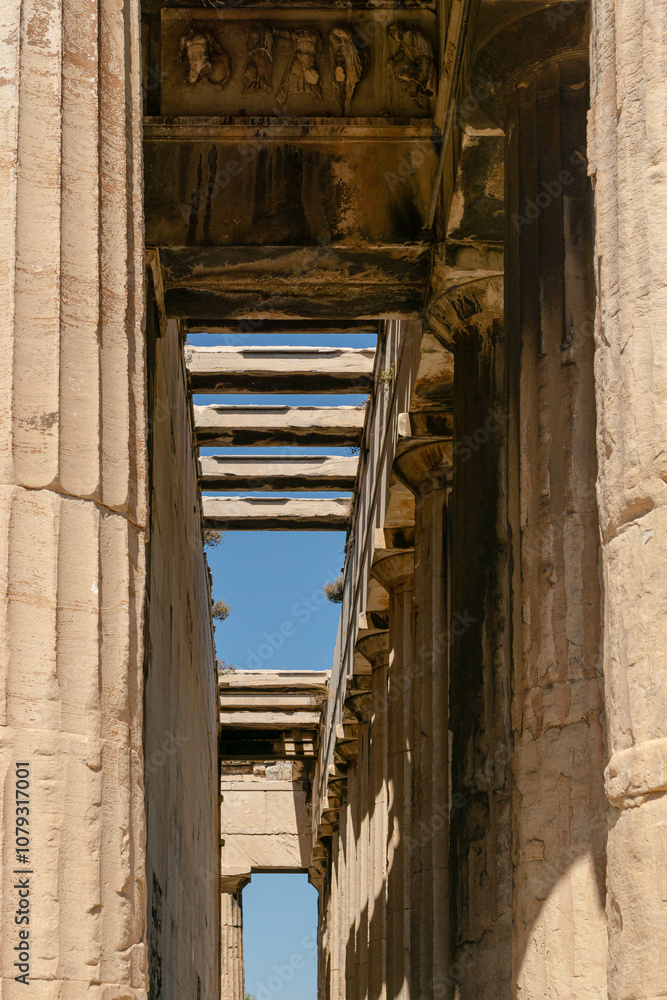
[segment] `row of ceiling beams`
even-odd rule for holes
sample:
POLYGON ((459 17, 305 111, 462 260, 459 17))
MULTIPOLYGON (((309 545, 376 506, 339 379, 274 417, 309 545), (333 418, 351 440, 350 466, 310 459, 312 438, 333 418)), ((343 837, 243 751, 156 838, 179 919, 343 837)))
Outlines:
POLYGON ((274 393, 340 394, 369 392, 372 385, 374 350, 364 349, 324 347, 217 347, 186 347, 186 359, 190 388, 197 393, 274 393))
MULTIPOLYGON (((354 489, 358 466, 357 456, 297 454, 286 455, 256 454, 200 455, 199 472, 205 527, 223 530, 346 530, 350 505, 349 493, 354 489), (208 492, 302 493, 341 491, 349 496, 328 498, 210 496, 208 492)), ((336 394, 345 395, 371 392, 376 350, 368 348, 291 346, 185 346, 185 358, 190 390, 195 394, 336 394)), ((359 448, 363 429, 364 407, 352 406, 229 405, 229 404, 194 405, 196 441, 199 447, 244 448, 305 447, 359 448)), ((378 323, 266 321, 255 331, 250 323, 233 326, 213 320, 204 323, 186 320, 182 322, 185 333, 209 333, 220 336, 266 333, 283 336, 330 333, 378 335, 378 323)))

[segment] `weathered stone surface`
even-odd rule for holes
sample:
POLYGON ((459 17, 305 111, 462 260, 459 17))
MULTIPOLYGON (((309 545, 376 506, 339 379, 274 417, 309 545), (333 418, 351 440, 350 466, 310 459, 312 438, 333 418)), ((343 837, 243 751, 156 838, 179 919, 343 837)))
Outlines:
POLYGON ((181 341, 176 322, 170 319, 161 333, 150 324, 147 333, 154 359, 151 396, 152 460, 146 675, 143 741, 146 760, 148 931, 151 993, 160 992, 164 1000, 189 991, 199 976, 203 995, 215 997, 219 978, 219 849, 217 689, 208 572, 203 549, 196 463, 193 456, 193 435, 181 341), (192 939, 181 930, 191 926, 192 939), (175 864, 180 877, 173 879, 175 864))
POLYGON ((546 64, 525 75, 508 101, 508 233, 506 249, 506 315, 510 395, 508 415, 510 512, 513 569, 512 768, 514 792, 513 990, 564 998, 582 990, 590 997, 606 997, 605 864, 605 805, 602 779, 605 732, 601 654, 601 602, 599 572, 599 529, 595 498, 595 424, 592 338, 588 334, 594 309, 590 191, 585 162, 585 121, 587 101, 584 60, 575 58, 546 64), (535 160, 537 170, 525 172, 524 163, 535 160), (530 204, 543 205, 532 221, 530 204))
POLYGON ((242 890, 230 891, 223 885, 221 896, 221 972, 220 995, 221 1000, 244 1000, 245 993, 244 984, 242 890))
POLYGON ((410 550, 377 551, 373 563, 372 573, 389 592, 390 604, 388 640, 390 652, 387 674, 387 808, 386 964, 384 975, 388 996, 409 998, 413 967, 419 956, 412 951, 411 930, 412 880, 411 851, 415 817, 412 811, 414 743, 413 715, 414 641, 414 551, 410 550))
POLYGON ((102 2, 92 7, 75 3, 9 5, 5 10, 2 52, 0 267, 0 399, 0 763, 3 864, 0 884, 3 997, 18 997, 26 989, 37 995, 142 999, 147 985, 144 852, 143 745, 143 612, 145 587, 146 465, 143 333, 143 259, 140 178, 140 82, 138 72, 139 5, 102 2), (17 969, 19 897, 30 900, 30 969, 17 969), (27 864, 18 853, 19 816, 27 817, 27 864), (29 795, 29 813, 17 813, 17 780, 29 795), (14 868, 28 869, 29 895, 19 888, 14 868), (17 779, 16 764, 24 761, 30 777, 17 779), (27 984, 14 978, 27 970, 27 984))
POLYGON ((122 11, 102 6, 99 26, 81 9, 27 7, 21 31, 34 24, 36 33, 19 55, 19 22, 9 18, 4 76, 6 97, 0 184, 5 199, 0 272, 0 297, 3 304, 0 331, 4 357, 0 385, 0 478, 2 482, 49 489, 100 502, 142 524, 146 523, 144 383, 141 322, 143 307, 143 259, 139 167, 139 81, 130 52, 138 33, 138 6, 134 4, 122 11), (99 116, 105 117, 108 126, 100 133, 99 116), (90 61, 81 59, 80 52, 90 52, 90 61), (114 109, 124 92, 124 107, 114 109))
POLYGON ((227 711, 221 711, 219 716, 221 725, 226 726, 272 729, 303 728, 311 729, 316 728, 319 723, 320 715, 318 711, 296 710, 281 709, 277 711, 262 710, 248 711, 231 709, 227 711))
POLYGON ((285 870, 302 871, 308 868, 311 862, 312 842, 311 825, 305 790, 301 781, 275 781, 249 775, 242 780, 223 779, 221 783, 221 827, 224 844, 222 852, 223 870, 233 867, 243 860, 254 870, 285 870))
POLYGON ((202 503, 206 526, 223 530, 346 530, 349 514, 349 501, 343 498, 324 500, 315 499, 261 498, 248 497, 242 498, 204 497, 202 503))
POLYGON ((331 239, 318 238, 319 247, 262 245, 258 247, 210 246, 160 247, 165 287, 165 307, 169 316, 194 320, 215 315, 227 320, 238 319, 251 323, 267 320, 336 319, 351 320, 410 318, 419 314, 428 270, 428 248, 420 245, 369 245, 362 248, 331 245, 331 239))
POLYGON ((353 489, 358 463, 356 457, 322 456, 288 456, 278 460, 272 455, 239 456, 202 456, 199 463, 201 488, 205 490, 242 490, 308 492, 320 490, 353 489))
POLYGON ((653 3, 637 2, 621 7, 602 0, 592 4, 592 89, 589 128, 589 168, 594 181, 596 216, 596 267, 598 307, 595 315, 598 487, 605 614, 603 640, 608 745, 607 792, 613 805, 607 849, 609 956, 609 998, 652 997, 663 991, 666 964, 663 934, 667 904, 655 866, 664 865, 666 799, 663 792, 662 743, 666 737, 664 661, 667 588, 665 583, 666 493, 664 435, 667 394, 664 359, 664 324, 667 302, 661 275, 667 249, 665 238, 665 180, 661 147, 665 112, 664 62, 665 58, 664 12, 653 3))
POLYGON ((348 406, 326 407, 293 407, 286 405, 244 406, 212 404, 205 406, 194 405, 195 428, 199 444, 209 446, 258 446, 269 447, 300 444, 304 446, 358 446, 364 422, 364 409, 348 406))
MULTIPOLYGON (((356 257, 365 256, 369 272, 384 249, 420 243, 437 162, 430 122, 393 121, 379 117, 348 123, 324 117, 278 120, 261 118, 245 123, 234 118, 149 118, 144 129, 147 243, 165 248, 222 247, 236 248, 236 256, 257 247, 291 249, 320 246, 332 264, 345 259, 356 246, 356 257)), ((330 318, 345 318, 343 313, 333 311, 330 318)), ((215 310, 204 315, 219 316, 215 310)))
POLYGON ((259 392, 306 393, 357 393, 368 391, 372 385, 374 351, 370 349, 338 348, 216 347, 185 347, 185 356, 190 386, 194 393, 255 393, 259 392))
POLYGON ((245 670, 223 673, 219 676, 218 687, 221 703, 225 703, 229 696, 242 691, 245 697, 251 697, 255 691, 270 693, 279 692, 282 697, 314 698, 326 692, 329 672, 302 669, 297 671, 283 670, 245 670))

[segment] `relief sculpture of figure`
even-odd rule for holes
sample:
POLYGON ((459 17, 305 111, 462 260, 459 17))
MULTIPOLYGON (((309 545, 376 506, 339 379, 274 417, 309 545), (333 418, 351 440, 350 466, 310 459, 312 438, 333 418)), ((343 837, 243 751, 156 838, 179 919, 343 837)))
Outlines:
POLYGON ((247 59, 244 74, 244 91, 265 90, 270 91, 272 87, 273 55, 273 33, 271 29, 261 24, 250 24, 246 30, 246 39, 247 59))
POLYGON ((180 38, 178 60, 186 65, 185 79, 190 84, 194 84, 203 79, 223 87, 228 81, 230 77, 230 66, 228 57, 215 37, 209 32, 196 30, 191 26, 188 32, 180 38))
POLYGON ((283 106, 292 94, 309 93, 321 100, 320 61, 322 47, 321 36, 317 30, 309 28, 300 28, 291 32, 291 38, 293 46, 293 52, 276 98, 283 106))
POLYGON ((351 102, 355 88, 366 72, 369 60, 369 53, 367 48, 360 48, 351 30, 343 27, 333 27, 329 33, 329 45, 330 57, 333 69, 333 80, 339 98, 343 105, 343 115, 350 116, 351 102))
POLYGON ((389 37, 398 43, 398 48, 389 60, 389 65, 393 67, 399 80, 422 108, 428 109, 430 99, 436 92, 436 79, 433 49, 430 42, 419 32, 402 28, 400 24, 394 23, 388 27, 387 32, 389 37))

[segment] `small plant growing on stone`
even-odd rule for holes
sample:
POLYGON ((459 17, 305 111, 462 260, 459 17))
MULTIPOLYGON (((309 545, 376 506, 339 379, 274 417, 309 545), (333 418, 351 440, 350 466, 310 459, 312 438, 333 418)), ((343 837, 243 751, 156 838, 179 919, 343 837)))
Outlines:
POLYGON ((223 621, 229 617, 230 612, 230 608, 228 603, 221 599, 215 600, 212 605, 212 616, 214 620, 223 621))
POLYGON ((222 531, 215 529, 204 529, 204 546, 210 548, 215 548, 224 541, 224 534, 222 531))
POLYGON ((389 368, 380 372, 379 375, 379 379, 385 386, 389 386, 392 382, 394 378, 395 372, 395 363, 392 361, 389 368))
POLYGON ((328 600, 335 604, 340 604, 343 600, 343 576, 342 574, 333 581, 328 581, 324 586, 323 591, 328 600))
POLYGON ((220 674, 224 674, 233 673, 237 671, 237 666, 232 664, 228 664, 226 661, 218 659, 217 662, 217 669, 220 674))

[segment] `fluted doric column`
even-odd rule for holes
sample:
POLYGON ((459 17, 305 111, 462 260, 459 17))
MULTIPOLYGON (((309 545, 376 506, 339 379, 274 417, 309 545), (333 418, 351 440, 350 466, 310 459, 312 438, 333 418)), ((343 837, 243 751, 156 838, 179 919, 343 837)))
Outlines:
POLYGON ((411 995, 419 1000, 432 1000, 449 995, 450 949, 449 911, 449 683, 448 674, 449 644, 447 578, 447 503, 452 471, 452 442, 448 439, 420 440, 400 452, 395 462, 395 472, 415 495, 414 585, 415 591, 415 635, 412 680, 412 727, 411 738, 413 759, 412 798, 413 823, 409 842, 411 911, 411 995))
POLYGON ((667 41, 664 4, 650 0, 592 0, 592 85, 588 157, 595 190, 597 305, 595 320, 598 484, 604 596, 604 664, 609 760, 605 776, 607 797, 612 806, 607 847, 608 990, 610 1000, 657 998, 664 994, 667 977, 665 871, 667 864, 667 693, 664 658, 667 645, 667 459, 666 439, 667 383, 666 345, 667 293, 664 277, 667 260, 667 175, 664 168, 667 41))
POLYGON ((358 820, 360 807, 359 794, 359 772, 357 760, 349 766, 346 787, 347 791, 345 835, 346 870, 346 898, 344 932, 345 981, 346 985, 345 994, 346 1000, 358 1000, 358 936, 360 916, 359 901, 359 862, 361 851, 358 820))
POLYGON ((221 1000, 244 1000, 245 992, 243 942, 242 889, 236 891, 223 891, 221 895, 221 1000))
POLYGON ((507 493, 507 411, 503 317, 503 276, 497 274, 474 278, 442 292, 435 288, 429 306, 429 323, 436 336, 454 355, 454 438, 451 557, 450 684, 452 744, 452 810, 451 814, 453 923, 452 989, 456 983, 462 998, 497 1000, 511 997, 512 894, 510 745, 509 602, 510 598, 507 493))
POLYGON ((0 266, 0 604, 0 764, 5 806, 2 887, 3 995, 25 988, 14 980, 17 893, 14 866, 32 870, 29 983, 33 995, 70 995, 84 990, 89 997, 143 998, 147 985, 144 853, 145 825, 142 740, 144 553, 146 506, 143 333, 143 250, 141 196, 139 15, 137 2, 32 2, 7 4, 2 51, 0 266), (16 854, 14 838, 16 763, 25 763, 30 797, 29 850, 16 854))
POLYGON ((369 814, 368 906, 368 965, 367 986, 369 1000, 386 1000, 386 905, 387 881, 387 737, 389 637, 387 631, 379 631, 363 637, 357 641, 356 648, 372 666, 370 721, 368 751, 368 780, 367 803, 369 814))
POLYGON ((514 992, 527 998, 606 998, 605 863, 605 802, 601 776, 604 764, 604 729, 599 576, 599 533, 595 494, 596 463, 592 325, 594 305, 591 194, 586 168, 587 52, 587 5, 575 3, 527 14, 493 36, 480 58, 479 73, 500 82, 494 99, 506 136, 506 235, 505 290, 509 390, 508 449, 509 511, 512 542, 513 841, 514 863, 512 980, 514 992))
MULTIPOLYGON (((371 679, 367 673, 357 673, 355 665, 355 676, 348 685, 343 717, 357 734, 356 741, 351 744, 352 751, 347 753, 348 767, 346 784, 348 795, 349 821, 348 832, 354 857, 351 879, 351 903, 352 915, 346 960, 347 1000, 368 1000, 370 872, 372 863, 370 832, 372 809, 369 798, 370 780, 370 752, 372 702, 371 679)), ((358 642, 356 649, 355 664, 360 661, 367 672, 369 664, 358 642)), ((363 636, 360 640, 361 647, 369 640, 363 636)))
POLYGON ((387 835, 387 926, 386 987, 388 1000, 407 1000, 410 996, 411 963, 410 920, 411 887, 410 868, 410 841, 412 826, 412 704, 414 625, 414 554, 411 550, 379 550, 371 571, 390 596, 387 739, 388 830, 387 835))

